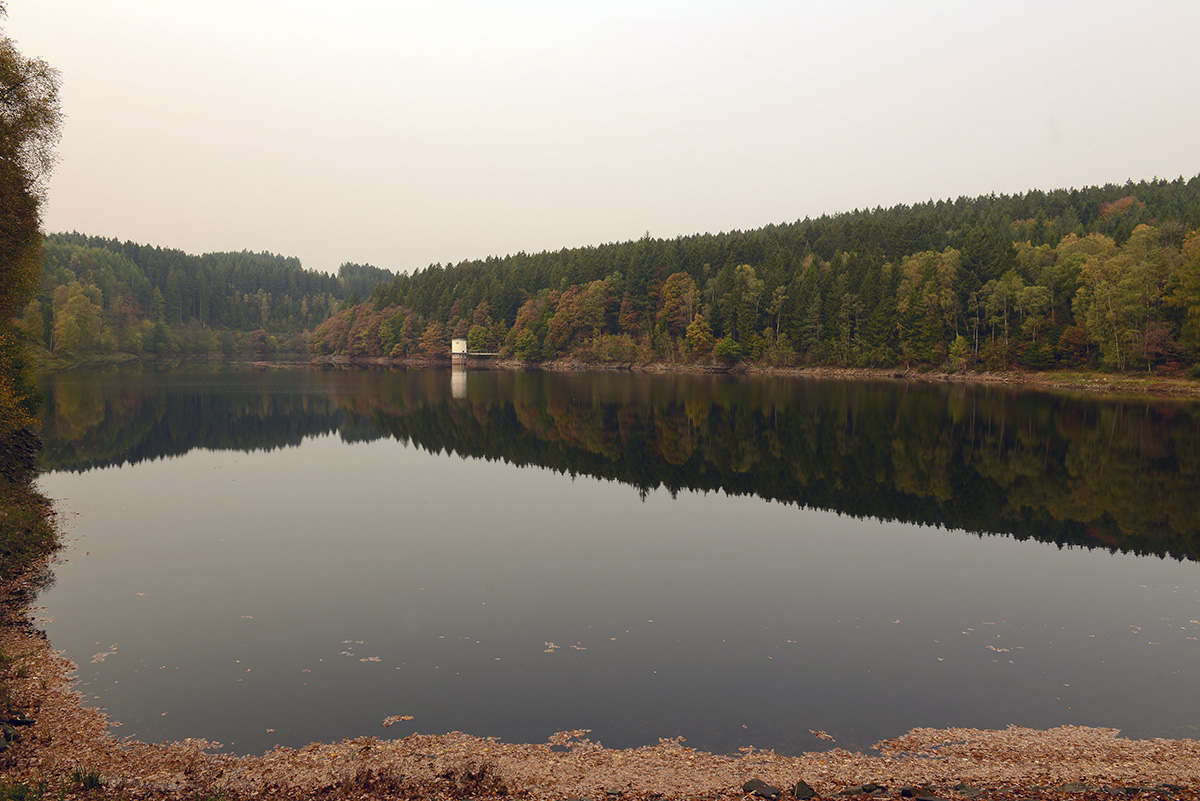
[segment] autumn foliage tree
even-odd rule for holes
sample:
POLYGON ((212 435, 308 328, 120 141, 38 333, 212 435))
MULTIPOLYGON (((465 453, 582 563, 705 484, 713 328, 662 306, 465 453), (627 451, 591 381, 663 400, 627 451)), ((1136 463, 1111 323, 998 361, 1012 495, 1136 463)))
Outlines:
MULTIPOLYGON (((33 397, 27 386, 19 336, 11 323, 38 287, 41 265, 40 207, 44 196, 46 178, 54 163, 61 119, 58 72, 43 61, 21 55, 12 39, 0 30, 0 436, 27 421, 33 397)), ((0 19, 6 14, 4 4, 0 0, 0 19)))

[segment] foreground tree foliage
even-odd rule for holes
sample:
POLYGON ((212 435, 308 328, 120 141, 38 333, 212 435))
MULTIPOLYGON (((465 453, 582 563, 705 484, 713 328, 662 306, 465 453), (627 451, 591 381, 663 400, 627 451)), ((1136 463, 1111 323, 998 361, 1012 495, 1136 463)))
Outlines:
POLYGON ((398 357, 433 351, 421 344, 466 336, 472 350, 499 348, 503 355, 533 361, 573 358, 589 361, 633 362, 750 361, 773 365, 896 366, 965 369, 1076 367, 1134 369, 1195 367, 1200 357, 1200 184, 1200 177, 949 201, 854 212, 749 231, 631 242, 439 265, 380 284, 362 307, 342 311, 313 331, 308 342, 314 354, 398 357))
MULTIPOLYGON (((41 445, 30 429, 39 399, 31 384, 21 333, 12 326, 13 315, 26 304, 36 287, 41 269, 40 209, 44 194, 44 182, 54 162, 54 146, 58 141, 61 116, 58 96, 59 74, 43 61, 24 57, 6 33, 0 30, 0 577, 7 577, 23 570, 53 547, 57 537, 49 522, 50 504, 33 486, 34 462, 41 445)), ((0 703, 7 707, 7 694, 0 685, 0 703)), ((5 16, 5 4, 0 0, 0 20, 5 16)))
MULTIPOLYGON (((41 267, 40 209, 45 187, 44 182, 54 162, 54 145, 58 142, 61 113, 58 96, 59 74, 42 60, 24 57, 6 33, 0 30, 0 438, 28 424, 35 402, 28 386, 21 344, 9 322, 26 303, 37 286, 41 267)), ((5 16, 5 4, 0 1, 0 20, 5 16)))

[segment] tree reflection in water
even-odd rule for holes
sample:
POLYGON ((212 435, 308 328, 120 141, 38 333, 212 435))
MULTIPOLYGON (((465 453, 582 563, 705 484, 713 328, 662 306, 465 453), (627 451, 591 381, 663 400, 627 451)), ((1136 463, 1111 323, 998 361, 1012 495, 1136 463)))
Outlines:
POLYGON ((212 366, 189 369, 81 371, 51 375, 43 379, 46 448, 42 468, 75 471, 180 455, 196 448, 254 451, 297 445, 306 438, 336 432, 348 442, 392 438, 426 449, 620 481, 645 493, 653 489, 723 491, 852 515, 1189 560, 1200 559, 1200 404, 1165 400, 1112 400, 980 385, 699 376, 471 371, 456 389, 449 371, 395 371, 357 368, 260 370, 212 366))

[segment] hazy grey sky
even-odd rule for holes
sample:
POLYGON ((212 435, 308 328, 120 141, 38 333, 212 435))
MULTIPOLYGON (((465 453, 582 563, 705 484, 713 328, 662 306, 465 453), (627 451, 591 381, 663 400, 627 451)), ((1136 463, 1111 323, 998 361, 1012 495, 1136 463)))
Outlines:
POLYGON ((70 230, 199 251, 252 249, 299 256, 306 267, 333 270, 346 260, 406 271, 439 262, 631 239, 749 228, 861 207, 1200 173, 1200 1, 1020 1, 662 2, 386 2, 382 0, 10 0, 6 29, 26 54, 40 56, 62 70, 66 123, 44 223, 48 231, 70 230))

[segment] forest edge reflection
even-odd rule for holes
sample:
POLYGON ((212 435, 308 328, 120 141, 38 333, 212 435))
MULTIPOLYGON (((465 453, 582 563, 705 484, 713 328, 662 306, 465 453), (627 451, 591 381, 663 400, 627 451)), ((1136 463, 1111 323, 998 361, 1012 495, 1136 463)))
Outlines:
POLYGON ((42 469, 77 471, 183 454, 194 448, 260 450, 299 444, 306 438, 336 432, 347 442, 391 438, 425 449, 619 481, 645 493, 654 489, 720 491, 852 515, 1179 559, 1200 559, 1200 481, 1200 408, 1194 403, 1158 399, 1107 399, 982 384, 714 375, 421 370, 232 368, 213 366, 162 371, 121 368, 51 374, 43 379, 45 442, 42 469))

